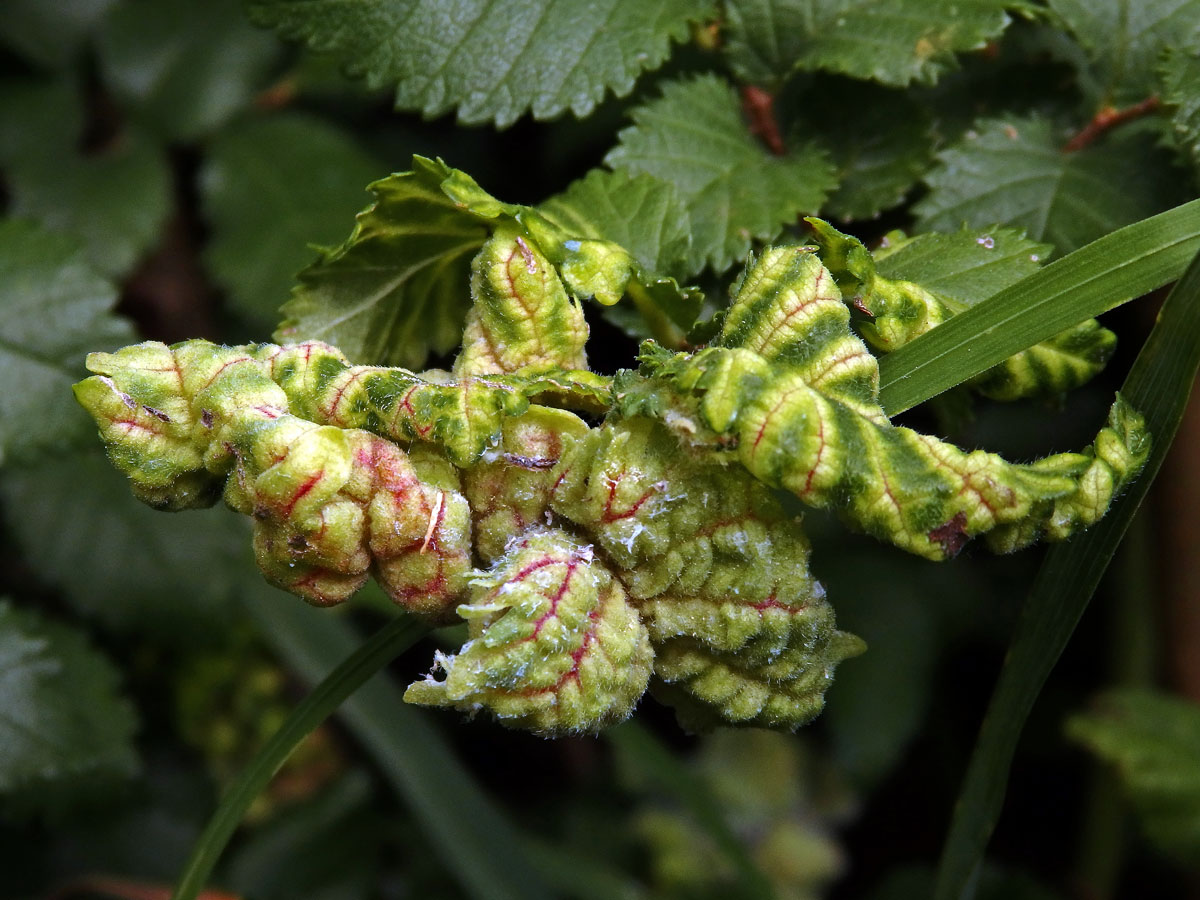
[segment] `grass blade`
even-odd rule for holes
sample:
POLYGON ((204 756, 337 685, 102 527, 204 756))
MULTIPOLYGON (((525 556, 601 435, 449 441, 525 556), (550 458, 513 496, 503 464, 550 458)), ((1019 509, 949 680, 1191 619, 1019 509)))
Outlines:
POLYGON ((902 412, 993 366, 1004 359, 1079 322, 1102 313, 1179 278, 1189 261, 1200 249, 1200 200, 1196 200, 1116 231, 1046 266, 1042 270, 976 305, 880 360, 880 401, 889 416, 902 412))
POLYGON ((428 629, 414 620, 404 618, 390 623, 352 653, 338 655, 335 660, 344 659, 296 708, 225 794, 193 850, 172 896, 172 900, 194 900, 205 885, 221 853, 249 807, 301 741, 319 725, 348 697, 390 661, 418 640, 428 629))
POLYGON ((941 858, 935 900, 957 900, 970 896, 969 887, 1000 814, 1012 760, 1021 731, 1036 698, 1079 621, 1101 577, 1160 467, 1177 430, 1200 367, 1200 255, 1196 255, 1164 304, 1157 323, 1126 380, 1121 393, 1145 415, 1154 444, 1144 472, 1101 521, 1084 534, 1049 550, 1022 610, 961 789, 941 858))
MULTIPOLYGON (((459 881, 468 896, 485 900, 535 900, 565 894, 549 890, 538 867, 529 859, 523 837, 485 794, 436 729, 432 728, 422 712, 404 703, 401 689, 383 674, 361 686, 340 708, 340 717, 378 765, 383 775, 408 805, 449 873, 459 881)), ((342 619, 298 603, 283 602, 278 594, 249 598, 248 606, 264 637, 301 678, 317 680, 360 641, 356 631, 342 619)))

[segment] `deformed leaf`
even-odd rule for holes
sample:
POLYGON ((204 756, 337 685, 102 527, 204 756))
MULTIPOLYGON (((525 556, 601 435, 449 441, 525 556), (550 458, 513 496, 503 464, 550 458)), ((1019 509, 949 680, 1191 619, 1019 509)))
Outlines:
POLYGON ((326 122, 299 114, 288 114, 226 128, 209 148, 201 178, 202 199, 213 233, 205 255, 215 275, 227 287, 232 306, 252 318, 276 321, 278 308, 286 301, 296 272, 313 258, 309 244, 334 242, 341 234, 344 222, 360 208, 363 188, 383 168, 346 133, 326 122))
POLYGON ((1060 253, 1067 253, 1122 226, 1157 213, 1177 201, 1179 181, 1163 151, 1157 150, 1147 136, 1131 136, 1094 145, 1073 153, 1063 152, 1067 136, 1046 119, 1036 118, 983 120, 961 140, 938 155, 938 164, 926 178, 930 193, 913 208, 923 229, 951 232, 965 225, 982 229, 997 223, 1023 228, 1031 238, 1052 243, 1060 253))
POLYGON ((752 239, 771 240, 802 213, 817 210, 836 183, 834 171, 824 153, 813 143, 800 143, 781 156, 775 156, 751 134, 744 120, 734 87, 716 75, 701 75, 688 80, 665 83, 661 97, 636 108, 631 114, 635 124, 619 133, 620 143, 605 158, 608 165, 634 173, 645 172, 675 185, 691 216, 693 242, 687 269, 694 274, 709 266, 721 272, 749 252, 752 239))
MULTIPOLYGON (((911 239, 896 231, 885 237, 886 248, 874 258, 857 239, 841 233, 820 219, 810 219, 816 238, 837 281, 852 303, 869 317, 859 325, 864 338, 875 348, 889 353, 966 310, 970 306, 1034 273, 1051 248, 1028 240, 1018 231, 1000 228, 977 232, 965 229, 953 234, 924 234, 911 239)), ((976 391, 997 400, 1013 400, 1033 396, 1055 396, 1079 386, 1100 372, 1115 348, 1116 336, 1090 318, 1015 355, 968 382, 976 391)))
MULTIPOLYGON (((442 163, 414 155, 412 172, 394 174, 369 186, 377 201, 358 216, 354 231, 340 247, 323 250, 318 260, 300 273, 298 285, 283 310, 286 317, 275 334, 280 342, 319 340, 337 345, 352 361, 370 364, 391 363, 419 369, 430 353, 445 353, 458 343, 470 298, 469 261, 494 229, 514 226, 524 239, 534 242, 556 269, 570 295, 614 304, 625 293, 645 293, 653 308, 684 318, 696 301, 673 280, 646 270, 632 255, 612 241, 588 238, 578 220, 555 222, 533 209, 496 200, 464 173, 442 163)), ((598 233, 600 226, 591 223, 588 234, 598 233)))
POLYGON ((1127 689, 1102 695, 1090 711, 1074 715, 1067 723, 1068 734, 1107 762, 1116 766, 1124 787, 1138 811, 1145 830, 1157 846, 1186 864, 1194 862, 1200 852, 1200 745, 1200 706, 1180 698, 1144 690, 1127 689))
POLYGON ((630 92, 638 75, 663 63, 672 42, 686 38, 689 23, 710 13, 712 3, 701 0, 667 0, 650 4, 637 0, 571 0, 562 3, 549 0, 371 0, 350 4, 335 0, 253 0, 249 8, 254 21, 338 58, 352 76, 364 77, 372 88, 396 83, 396 106, 434 116, 456 109, 462 123, 492 122, 503 128, 529 110, 536 119, 550 119, 569 109, 577 116, 588 115, 609 89, 622 96, 630 92))
MULTIPOLYGON (((672 278, 656 277, 647 273, 681 274, 686 271, 691 242, 691 222, 688 212, 673 184, 645 173, 630 176, 629 172, 594 170, 561 193, 540 205, 537 209, 564 233, 584 238, 606 240, 619 245, 631 254, 643 270, 638 281, 646 287, 652 308, 663 310, 680 328, 689 329, 698 315, 701 297, 696 291, 681 290, 672 278)), ((620 312, 626 322, 632 315, 631 311, 618 307, 611 312, 620 312)))
POLYGON ((71 240, 18 220, 0 221, 0 374, 8 388, 0 398, 0 462, 9 454, 19 458, 87 435, 87 423, 70 396, 70 385, 81 373, 84 353, 98 346, 115 346, 132 339, 132 329, 110 311, 116 299, 115 287, 88 264, 84 252, 71 240))
POLYGON ((60 798, 105 779, 130 777, 139 765, 132 740, 136 722, 132 706, 118 694, 118 671, 75 630, 3 601, 0 609, 0 794, 22 794, 25 804, 43 806, 52 798, 60 798))

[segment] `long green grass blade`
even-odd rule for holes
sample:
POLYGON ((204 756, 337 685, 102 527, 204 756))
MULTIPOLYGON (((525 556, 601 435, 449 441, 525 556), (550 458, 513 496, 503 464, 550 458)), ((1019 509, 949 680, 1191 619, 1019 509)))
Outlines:
POLYGON ((1000 814, 1012 760, 1021 731, 1036 698, 1079 621, 1101 577, 1161 465, 1175 435, 1200 368, 1200 255, 1196 255, 1164 304, 1157 323, 1126 380, 1121 393, 1145 415, 1154 445, 1144 472, 1098 524, 1083 535, 1049 550, 1022 611, 960 792, 941 859, 935 900, 959 900, 970 896, 970 885, 1000 814))
POLYGON ((656 786, 674 797, 709 835, 738 873, 738 897, 765 900, 775 896, 774 888, 750 856, 744 844, 731 828, 718 801, 709 788, 648 731, 634 720, 605 731, 605 736, 616 748, 636 759, 639 765, 653 775, 656 786))
MULTIPOLYGON (((422 712, 404 703, 401 689, 384 674, 365 683, 340 707, 339 715, 413 813, 448 873, 460 883, 468 896, 482 900, 534 900, 567 894, 549 889, 541 871, 529 857, 523 837, 492 802, 422 712)), ((279 596, 250 597, 248 606, 264 637, 300 677, 316 681, 359 643, 359 635, 343 619, 298 603, 280 602, 279 596)))
POLYGON ((290 755, 297 745, 354 692, 391 660, 410 646, 426 632, 426 627, 408 618, 392 622, 351 653, 335 651, 334 663, 344 659, 296 708, 226 793, 194 848, 172 896, 172 900, 193 900, 204 887, 221 853, 249 807, 290 755))
POLYGON ((993 366, 1008 357, 1079 322, 1102 313, 1178 279, 1200 247, 1200 200, 1196 200, 1116 231, 1046 266, 1040 271, 980 303, 880 360, 880 401, 889 416, 906 410, 993 366))

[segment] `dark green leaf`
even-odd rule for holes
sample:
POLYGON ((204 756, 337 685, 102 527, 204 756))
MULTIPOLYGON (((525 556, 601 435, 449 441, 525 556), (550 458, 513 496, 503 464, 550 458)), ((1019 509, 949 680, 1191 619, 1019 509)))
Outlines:
POLYGON ((1123 786, 1138 810, 1144 829, 1157 846, 1187 865, 1200 857, 1200 729, 1200 706, 1183 699, 1147 691, 1126 690, 1109 693, 1099 698, 1091 711, 1073 716, 1067 723, 1068 734, 1118 769, 1123 786))
POLYGON ((740 81, 765 86, 773 89, 778 88, 797 64, 797 38, 804 34, 811 20, 811 4, 802 0, 728 0, 725 5, 725 52, 730 66, 740 81))
POLYGON ((38 806, 98 780, 132 776, 138 765, 132 741, 136 723, 132 708, 118 693, 118 673, 108 660, 90 647, 82 634, 64 625, 47 621, 32 611, 16 609, 7 602, 0 602, 0 794, 21 793, 38 806))
POLYGON ((870 84, 838 80, 836 88, 819 92, 815 98, 801 98, 802 114, 793 134, 814 134, 829 152, 837 171, 838 185, 822 209, 835 217, 846 220, 869 218, 900 203, 929 167, 933 151, 933 124, 925 107, 913 101, 904 93, 870 84))
POLYGON ((880 360, 880 402, 891 416, 965 381, 1016 353, 1083 321, 1149 292, 1179 277, 1200 245, 1200 201, 1194 201, 1147 220, 1126 227, 1048 265, 1039 272, 989 298, 880 360))
POLYGON ((620 132, 620 144, 609 153, 605 161, 617 169, 650 174, 675 185, 691 216, 693 241, 688 268, 692 274, 708 266, 721 272, 749 252, 752 239, 771 240, 802 213, 817 210, 835 183, 832 168, 822 152, 812 144, 796 145, 785 156, 774 156, 750 132, 743 118, 735 89, 715 75, 701 75, 690 80, 665 83, 662 96, 632 111, 635 125, 620 132))
POLYGON ((1171 120, 1177 142, 1184 150, 1195 168, 1200 171, 1200 54, 1194 50, 1173 48, 1165 56, 1160 74, 1163 100, 1171 112, 1171 120))
POLYGON ((10 220, 0 222, 0 375, 7 388, 0 397, 0 462, 7 456, 26 457, 52 446, 81 438, 89 432, 87 416, 76 406, 69 387, 84 374, 83 357, 87 351, 128 343, 134 335, 126 323, 110 313, 117 296, 113 285, 93 270, 73 241, 24 222, 10 220))
POLYGON ((364 188, 383 168, 346 133, 318 119, 287 113, 274 118, 254 121, 225 130, 212 144, 201 177, 201 190, 212 234, 206 257, 216 277, 224 284, 234 307, 254 320, 275 323, 279 307, 286 301, 295 275, 314 256, 309 244, 334 242, 344 231, 344 223, 361 208, 364 188))
POLYGON ((1143 100, 1155 92, 1157 81, 1155 73, 1164 48, 1193 45, 1200 37, 1200 5, 1190 0, 1156 0, 1152 2, 1129 2, 1125 0, 1050 0, 1050 7, 1064 22, 1087 52, 1094 70, 1089 76, 1100 84, 1101 93, 1099 103, 1123 106, 1143 100))
POLYGON ((528 110, 538 119, 552 118, 569 109, 577 116, 587 116, 610 88, 620 97, 630 92, 638 74, 661 64, 668 55, 671 41, 685 39, 689 23, 711 12, 711 4, 702 0, 666 0, 649 4, 640 0, 572 0, 554 3, 549 0, 370 0, 349 4, 336 0, 251 0, 251 15, 257 23, 274 27, 285 37, 306 41, 313 49, 337 56, 351 75, 365 77, 371 88, 396 83, 396 106, 436 116, 455 108, 464 124, 491 121, 504 128, 528 110))
POLYGON ((57 0, 51 4, 44 0, 7 0, 4 7, 4 26, 0 31, 0 42, 38 65, 60 68, 70 63, 94 25, 115 0, 57 0))
POLYGON ((899 232, 890 233, 874 255, 878 273, 884 277, 915 282, 928 289, 970 306, 993 295, 1039 270, 1052 251, 1052 246, 1028 239, 1022 232, 1008 228, 965 229, 952 233, 929 233, 908 237, 899 232))
POLYGON ((939 164, 925 179, 931 191, 914 209, 924 230, 952 231, 964 225, 981 228, 1000 223, 1022 228, 1031 238, 1048 241, 1065 254, 1122 226, 1154 214, 1179 200, 1179 178, 1171 169, 1169 156, 1154 147, 1151 138, 1137 135, 1093 145, 1072 154, 1062 151, 1068 136, 1045 119, 983 120, 962 140, 938 155, 939 164))
POLYGON ((70 145, 42 146, 38 151, 13 162, 9 168, 13 215, 34 219, 50 229, 76 237, 84 243, 89 261, 101 272, 114 277, 127 273, 154 243, 171 205, 171 175, 160 149, 130 133, 116 145, 94 156, 79 156, 70 145))
POLYGON ((957 68, 955 53, 979 49, 1002 33, 1010 20, 1005 9, 1025 5, 1011 0, 895 0, 885 3, 874 0, 738 0, 730 5, 731 61, 736 71, 754 81, 766 71, 778 77, 796 65, 808 69, 823 69, 900 87, 915 81, 932 84, 945 72, 957 68))
MULTIPOLYGON (((258 575, 249 556, 250 537, 242 522, 220 509, 167 515, 133 501, 124 478, 96 451, 53 457, 31 467, 11 470, 0 484, 6 522, 32 568, 61 590, 79 612, 98 618, 117 631, 156 635, 160 640, 193 641, 198 630, 218 628, 228 616, 233 596, 248 583, 257 583, 258 575)), ((62 390, 70 398, 69 385, 62 390)))
POLYGON ((20 127, 0 128, 0 163, 7 167, 20 160, 44 151, 48 147, 66 147, 77 141, 83 127, 83 115, 73 87, 64 79, 13 79, 0 80, 0 121, 20 123, 20 127))
POLYGON ((963 896, 979 864, 1002 807, 1012 758, 1023 726, 1037 696, 1066 645, 1127 528, 1156 475, 1178 429, 1200 366, 1200 253, 1196 255, 1162 307, 1157 322, 1121 390, 1125 399, 1143 414, 1154 444, 1141 476, 1089 532, 1052 548, 1047 554, 1016 627, 958 799, 940 865, 935 900, 957 900, 963 896))
POLYGON ((276 40, 247 23, 240 0, 160 0, 148 3, 137 0, 124 0, 104 18, 98 38, 98 52, 101 71, 107 86, 130 107, 136 118, 157 134, 172 139, 190 140, 206 135, 248 104, 255 92, 261 89, 281 49, 276 40))

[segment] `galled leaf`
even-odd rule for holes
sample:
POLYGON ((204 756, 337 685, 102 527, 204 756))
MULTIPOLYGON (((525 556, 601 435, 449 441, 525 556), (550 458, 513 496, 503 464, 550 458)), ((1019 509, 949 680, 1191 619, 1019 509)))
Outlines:
POLYGON ((775 156, 750 133, 733 86, 715 75, 701 75, 686 81, 667 82, 660 96, 631 112, 635 124, 619 133, 620 143, 605 157, 608 165, 634 173, 645 172, 675 185, 691 216, 693 242, 688 263, 689 273, 696 273, 709 266, 720 273, 749 252, 752 239, 770 240, 802 213, 817 210, 836 183, 833 169, 822 151, 811 143, 798 144, 782 156, 775 156))
POLYGON ((372 88, 396 83, 396 106, 435 116, 454 109, 463 123, 493 122, 503 128, 529 110, 537 119, 550 119, 569 109, 577 116, 588 115, 608 90, 627 95, 641 71, 657 67, 667 58, 671 42, 686 38, 689 23, 709 13, 712 4, 703 0, 670 0, 654 3, 626 0, 552 2, 548 0, 499 0, 440 2, 436 0, 368 0, 347 5, 339 0, 253 0, 249 10, 255 23, 272 26, 285 37, 304 40, 316 51, 331 53, 344 62, 350 75, 364 77, 372 88))
POLYGON ((286 317, 275 334, 279 342, 318 340, 337 345, 351 360, 371 364, 399 364, 418 369, 431 352, 444 353, 458 344, 470 299, 468 262, 495 228, 514 228, 551 261, 569 293, 576 298, 593 297, 605 304, 616 303, 624 293, 648 295, 652 311, 677 311, 682 315, 696 303, 674 280, 648 271, 626 250, 609 240, 595 240, 577 231, 579 221, 561 219, 561 226, 532 208, 504 203, 489 195, 471 177, 440 162, 414 156, 412 172, 392 175, 370 186, 377 201, 358 216, 353 233, 339 248, 323 250, 319 259, 299 274, 299 284, 283 310, 286 317))

